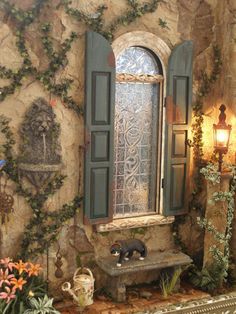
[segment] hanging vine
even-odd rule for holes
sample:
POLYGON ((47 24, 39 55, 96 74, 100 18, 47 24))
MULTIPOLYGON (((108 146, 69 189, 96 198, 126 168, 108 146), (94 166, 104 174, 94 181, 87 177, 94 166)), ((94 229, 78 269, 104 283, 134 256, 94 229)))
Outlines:
MULTIPOLYGON (((84 22, 88 27, 90 29, 103 35, 107 40, 111 42, 114 38, 114 33, 120 25, 126 26, 130 24, 136 20, 136 19, 141 17, 146 14, 154 12, 157 8, 159 3, 163 3, 163 0, 151 0, 151 2, 140 5, 138 0, 127 0, 127 2, 129 9, 124 12, 123 14, 118 17, 107 26, 104 25, 104 12, 109 8, 105 5, 100 5, 97 9, 95 13, 90 15, 86 14, 80 10, 70 7, 71 1, 67 0, 63 0, 62 3, 65 7, 66 13, 73 17, 80 22, 84 22)), ((163 28, 168 28, 166 21, 159 18, 159 25, 163 28)))
MULTIPOLYGON (((189 208, 190 212, 189 217, 191 216, 191 210, 197 210, 201 215, 204 210, 201 202, 199 199, 200 194, 204 185, 202 176, 200 172, 201 168, 207 163, 204 159, 203 146, 203 124, 204 118, 203 107, 204 101, 207 95, 209 95, 214 85, 218 78, 221 71, 222 63, 221 56, 221 52, 218 46, 214 44, 213 48, 212 65, 212 70, 209 76, 206 71, 202 71, 199 82, 199 86, 195 96, 196 98, 195 102, 193 106, 193 117, 192 130, 193 140, 188 143, 193 149, 194 175, 193 179, 194 187, 191 200, 189 204, 189 208)), ((173 224, 172 228, 175 241, 176 244, 181 247, 183 251, 187 251, 186 247, 182 241, 179 232, 179 225, 186 223, 186 215, 184 216, 177 216, 173 224)))
MULTIPOLYGON (((34 65, 27 47, 26 34, 28 27, 38 19, 41 12, 49 1, 47 0, 36 0, 32 8, 24 11, 12 4, 7 0, 0 0, 0 8, 11 20, 14 33, 16 37, 16 46, 20 56, 22 57, 22 64, 18 69, 13 70, 0 64, 0 78, 10 80, 10 84, 0 87, 0 102, 3 102, 7 96, 14 94, 16 90, 22 86, 25 78, 31 78, 35 79, 43 85, 46 91, 55 96, 60 98, 63 104, 68 108, 73 110, 79 115, 84 114, 81 105, 77 103, 69 93, 73 80, 66 78, 62 78, 59 82, 57 75, 58 71, 64 69, 68 62, 67 55, 77 37, 76 32, 71 32, 70 36, 61 43, 59 49, 55 49, 51 35, 52 27, 50 23, 44 23, 40 25, 42 47, 48 60, 47 69, 41 70, 34 65)), ((44 253, 57 237, 63 223, 74 216, 81 203, 82 198, 78 195, 69 203, 63 205, 61 209, 52 212, 47 210, 46 205, 46 201, 60 189, 64 183, 65 176, 61 175, 56 176, 42 191, 35 194, 23 187, 18 175, 17 159, 14 157, 13 148, 15 141, 13 133, 10 128, 9 124, 10 120, 3 116, 0 116, 0 131, 5 137, 5 143, 2 145, 3 149, 2 153, 7 162, 3 169, 4 173, 15 183, 17 195, 24 197, 32 211, 32 217, 25 228, 21 245, 21 251, 19 255, 24 259, 44 253)), ((99 6, 94 15, 86 15, 80 10, 71 8, 69 1, 63 1, 58 7, 63 6, 69 15, 86 24, 88 28, 100 33, 110 41, 114 38, 114 33, 120 25, 128 25, 144 14, 154 12, 159 4, 163 0, 152 0, 148 3, 140 5, 137 0, 126 0, 129 8, 126 11, 105 28, 104 25, 104 11, 108 8, 104 5, 99 6)), ((159 18, 159 25, 163 28, 167 28, 167 23, 163 20, 159 18)))
POLYGON ((32 9, 25 11, 18 9, 15 5, 11 4, 6 0, 1 0, 1 7, 11 18, 15 23, 16 30, 14 31, 17 38, 16 45, 20 55, 23 59, 22 67, 15 71, 2 66, 0 68, 0 77, 11 80, 11 84, 0 88, 0 101, 2 101, 9 95, 14 93, 17 87, 22 86, 23 79, 27 77, 33 77, 43 84, 45 89, 54 95, 60 97, 64 105, 70 109, 72 109, 79 115, 81 115, 83 111, 80 105, 68 94, 73 80, 68 79, 64 79, 59 83, 55 84, 55 76, 58 71, 66 66, 67 62, 67 53, 71 48, 72 44, 77 37, 76 33, 72 32, 69 37, 60 45, 61 47, 60 51, 56 52, 53 49, 52 42, 49 35, 50 29, 50 23, 43 24, 41 29, 43 33, 42 40, 42 44, 49 60, 47 70, 41 71, 33 65, 26 45, 25 34, 27 27, 36 20, 43 6, 48 0, 36 1, 32 9))
POLYGON ((13 133, 10 128, 9 124, 10 120, 3 116, 0 116, 0 131, 5 137, 5 143, 2 145, 3 149, 2 154, 6 157, 7 162, 2 171, 16 184, 16 192, 25 198, 32 211, 33 215, 28 224, 26 225, 21 246, 21 251, 19 255, 24 259, 44 253, 49 246, 55 241, 62 225, 65 222, 71 218, 73 218, 80 205, 82 199, 80 196, 76 196, 72 201, 67 204, 64 204, 61 209, 51 212, 45 210, 45 203, 49 197, 61 188, 64 182, 65 176, 61 175, 56 176, 46 187, 43 192, 34 194, 28 190, 23 188, 18 176, 17 160, 13 156, 13 146, 15 142, 13 133))
POLYGON ((210 93, 214 84, 218 78, 221 71, 222 63, 221 56, 221 52, 218 46, 214 45, 213 48, 213 54, 212 63, 213 67, 209 76, 206 71, 202 71, 199 84, 199 87, 196 94, 196 99, 195 103, 193 107, 193 119, 192 130, 193 138, 192 142, 193 152, 193 158, 195 169, 195 175, 194 179, 195 187, 193 193, 194 204, 197 197, 202 189, 202 177, 200 174, 200 170, 205 164, 203 150, 203 132, 202 128, 203 124, 203 105, 205 97, 210 93))
MULTIPOLYGON (((226 216, 226 225, 225 232, 220 232, 214 225, 211 220, 205 218, 201 219, 199 217, 198 223, 205 231, 213 236, 216 243, 209 248, 214 261, 209 265, 208 264, 200 270, 196 267, 193 267, 190 272, 190 281, 197 287, 207 291, 212 291, 218 288, 222 288, 222 284, 227 280, 229 270, 230 252, 230 241, 232 237, 232 223, 234 216, 234 198, 236 186, 236 182, 235 167, 231 167, 232 178, 229 191, 219 191, 212 194, 209 202, 213 204, 218 203, 222 203, 222 211, 227 213, 226 216)), ((213 185, 219 184, 221 179, 218 170, 218 165, 208 164, 208 165, 200 170, 200 171, 208 182, 213 185)))
MULTIPOLYGON (((69 93, 73 80, 63 78, 60 83, 55 83, 55 76, 58 71, 66 66, 67 62, 67 53, 70 49, 77 36, 76 32, 72 32, 69 37, 60 45, 61 49, 57 53, 54 49, 50 35, 51 26, 50 23, 45 23, 40 27, 43 34, 41 38, 43 47, 46 55, 49 61, 47 70, 41 71, 36 68, 33 64, 26 46, 25 34, 27 27, 37 19, 41 11, 48 0, 36 0, 32 8, 26 11, 17 8, 14 4, 10 4, 7 0, 0 0, 0 7, 5 13, 11 17, 15 24, 16 46, 23 60, 22 66, 17 70, 13 70, 9 69, 4 66, 0 66, 0 78, 11 80, 10 84, 0 88, 0 102, 4 100, 8 95, 14 94, 15 90, 23 85, 23 79, 27 77, 32 77, 41 82, 46 90, 56 96, 61 98, 62 103, 68 108, 73 110, 79 115, 84 114, 80 104, 78 104, 69 93)), ((78 20, 83 22, 91 29, 101 34, 111 41, 114 37, 114 33, 120 25, 128 25, 144 14, 154 12, 157 8, 158 4, 164 0, 151 0, 151 2, 140 5, 137 0, 127 0, 127 3, 130 8, 114 21, 105 29, 103 15, 107 7, 101 4, 93 15, 87 15, 80 10, 69 7, 70 1, 65 0, 61 3, 65 8, 66 12, 78 20)), ((159 18, 159 25, 163 28, 168 28, 167 23, 163 20, 159 18)))

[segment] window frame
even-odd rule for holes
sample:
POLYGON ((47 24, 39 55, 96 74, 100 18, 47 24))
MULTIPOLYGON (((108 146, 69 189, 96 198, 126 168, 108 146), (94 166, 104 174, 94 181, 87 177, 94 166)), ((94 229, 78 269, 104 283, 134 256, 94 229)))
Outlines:
MULTIPOLYGON (((161 129, 159 141, 160 145, 160 152, 159 156, 160 160, 157 160, 157 167, 159 167, 159 172, 157 168, 155 173, 158 173, 160 177, 156 176, 156 188, 155 211, 143 213, 138 214, 129 216, 124 215, 124 217, 116 217, 113 212, 113 220, 128 219, 139 217, 159 215, 162 217, 163 211, 163 205, 164 197, 163 193, 162 182, 164 179, 164 160, 165 142, 164 138, 165 134, 165 101, 167 78, 166 71, 168 64, 168 60, 170 56, 171 52, 170 48, 167 45, 162 39, 152 33, 140 31, 134 31, 132 32, 126 33, 117 38, 112 44, 112 48, 116 59, 120 57, 119 56, 126 49, 130 47, 141 47, 153 54, 156 59, 156 62, 161 64, 159 66, 162 70, 162 75, 160 75, 160 80, 156 81, 160 84, 159 87, 159 106, 161 110, 159 112, 159 119, 158 123, 161 123, 160 129, 161 129)), ((121 74, 116 74, 116 80, 117 82, 117 77, 121 74)))
POLYGON ((84 156, 85 160, 84 175, 84 210, 83 223, 91 225, 106 224, 106 230, 112 230, 141 227, 164 223, 169 223, 171 217, 175 215, 181 215, 186 213, 188 209, 188 202, 187 195, 183 191, 188 190, 189 184, 188 176, 190 167, 190 151, 186 140, 189 134, 191 124, 193 44, 191 40, 185 41, 175 46, 171 51, 165 43, 153 34, 142 32, 133 32, 122 35, 123 46, 121 41, 118 49, 123 50, 127 45, 142 46, 146 33, 150 40, 145 39, 145 46, 155 53, 163 64, 163 71, 166 82, 163 87, 163 98, 165 102, 163 128, 166 140, 162 142, 162 147, 166 148, 164 162, 163 174, 165 174, 163 199, 164 217, 160 215, 144 216, 134 219, 121 219, 118 227, 118 220, 114 224, 112 206, 113 166, 114 129, 115 87, 115 57, 113 49, 109 43, 102 35, 89 30, 86 34, 85 91, 85 115, 84 156), (175 123, 174 119, 176 110, 187 111, 188 115, 184 124, 175 123), (183 80, 179 84, 178 79, 183 80), (182 150, 178 150, 179 144, 182 150), (164 74, 166 69, 168 75, 164 74), (177 98, 180 102, 176 104, 177 98))
MULTIPOLYGON (((149 82, 145 79, 139 80, 138 75, 132 78, 132 81, 130 81, 130 77, 128 73, 127 78, 125 73, 116 74, 116 83, 140 83, 148 83, 156 84, 157 92, 156 94, 157 98, 157 119, 156 123, 158 127, 156 134, 153 134, 155 142, 156 149, 154 153, 155 165, 153 159, 150 163, 151 167, 155 166, 156 180, 153 186, 154 190, 152 196, 152 203, 154 203, 153 210, 150 210, 142 212, 122 214, 115 214, 115 208, 113 208, 114 216, 113 214, 113 219, 129 218, 141 216, 150 215, 157 213, 160 213, 160 196, 161 192, 160 188, 162 168, 164 166, 161 164, 162 148, 162 143, 164 135, 163 132, 163 107, 162 94, 163 84, 164 79, 163 75, 157 75, 153 76, 153 79, 149 82)), ((141 48, 146 49, 145 46, 141 48)), ((116 108, 116 102, 115 105, 116 108)))

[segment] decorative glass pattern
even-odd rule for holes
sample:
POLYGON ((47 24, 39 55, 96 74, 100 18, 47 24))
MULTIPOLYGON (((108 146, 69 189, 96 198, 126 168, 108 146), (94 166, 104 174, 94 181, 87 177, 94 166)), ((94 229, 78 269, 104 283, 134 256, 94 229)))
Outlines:
POLYGON ((155 189, 156 175, 156 158, 157 118, 157 84, 135 83, 116 83, 116 90, 115 127, 115 159, 114 176, 115 180, 114 197, 115 216, 133 215, 154 210, 155 189))
POLYGON ((139 47, 129 47, 121 54, 117 60, 116 67, 116 72, 119 73, 140 74, 152 74, 150 75, 160 74, 157 64, 154 57, 150 52, 143 48, 139 47))

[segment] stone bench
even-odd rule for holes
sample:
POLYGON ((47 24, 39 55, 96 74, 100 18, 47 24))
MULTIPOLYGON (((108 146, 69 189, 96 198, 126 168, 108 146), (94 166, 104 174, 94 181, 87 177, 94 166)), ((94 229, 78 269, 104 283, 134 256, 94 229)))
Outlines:
POLYGON ((97 263, 100 268, 109 275, 109 280, 105 288, 111 295, 114 300, 118 302, 124 302, 126 299, 126 286, 124 282, 129 274, 147 271, 155 270, 172 269, 173 271, 177 268, 190 264, 192 261, 190 257, 183 253, 178 251, 172 250, 168 250, 170 251, 158 252, 153 251, 148 253, 147 257, 142 261, 139 260, 138 257, 133 257, 128 261, 124 261, 121 267, 116 267, 117 259, 112 256, 97 260, 97 263))

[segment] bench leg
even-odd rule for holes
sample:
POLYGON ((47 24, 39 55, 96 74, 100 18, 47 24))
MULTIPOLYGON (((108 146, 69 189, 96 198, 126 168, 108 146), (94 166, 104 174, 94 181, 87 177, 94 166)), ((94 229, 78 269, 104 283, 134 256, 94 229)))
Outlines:
POLYGON ((119 302, 125 302, 126 300, 126 287, 124 283, 122 283, 122 281, 120 277, 119 276, 117 277, 110 277, 109 284, 107 287, 107 290, 108 292, 111 296, 114 301, 119 302))

